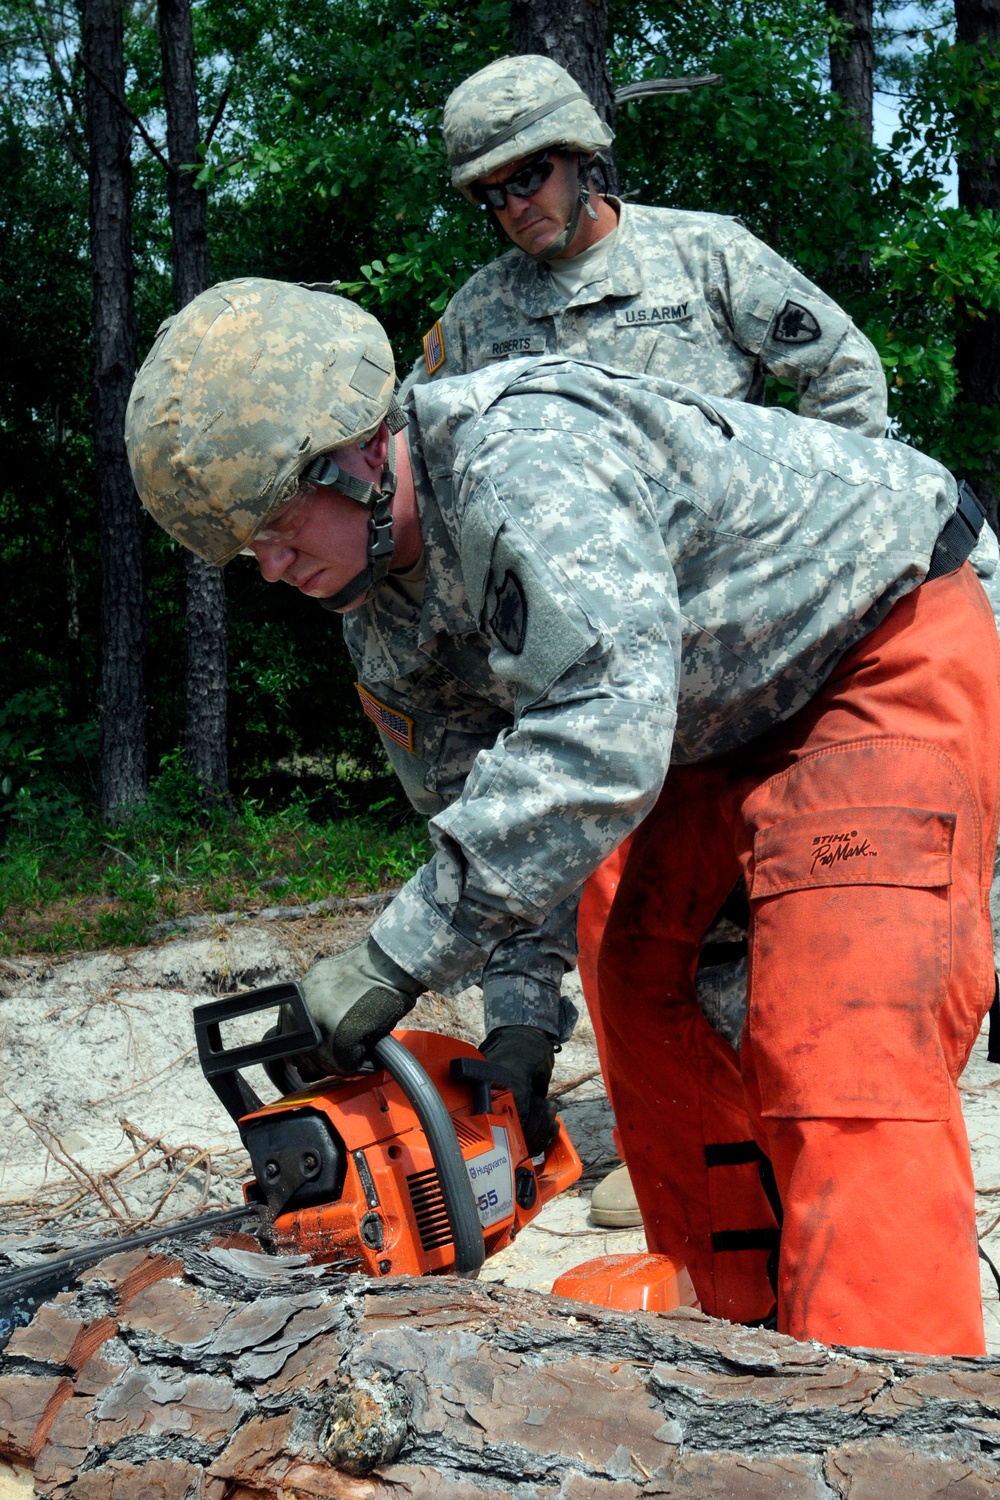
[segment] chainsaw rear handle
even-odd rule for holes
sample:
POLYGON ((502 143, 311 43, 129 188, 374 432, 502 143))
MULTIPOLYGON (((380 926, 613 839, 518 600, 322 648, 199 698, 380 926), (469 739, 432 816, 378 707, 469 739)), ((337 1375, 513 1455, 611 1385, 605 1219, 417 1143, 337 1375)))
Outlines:
MULTIPOLYGON (((207 1081, 235 1122, 262 1108, 262 1102, 240 1073, 241 1069, 257 1064, 269 1067, 321 1044, 322 1036, 297 981, 263 988, 194 1008, 193 1015, 199 1059, 207 1081), (289 1006, 294 1029, 228 1050, 221 1041, 221 1023, 241 1016, 289 1006)), ((472 1185, 449 1111, 422 1065, 403 1045, 389 1035, 371 1046, 371 1058, 397 1083, 414 1110, 426 1136, 437 1173, 453 1237, 456 1275, 475 1278, 485 1259, 484 1241, 472 1185)))
POLYGON ((543 1205, 575 1183, 582 1174, 582 1163, 569 1135, 557 1116, 558 1128, 553 1140, 546 1149, 542 1164, 537 1170, 537 1185, 539 1204, 543 1205))

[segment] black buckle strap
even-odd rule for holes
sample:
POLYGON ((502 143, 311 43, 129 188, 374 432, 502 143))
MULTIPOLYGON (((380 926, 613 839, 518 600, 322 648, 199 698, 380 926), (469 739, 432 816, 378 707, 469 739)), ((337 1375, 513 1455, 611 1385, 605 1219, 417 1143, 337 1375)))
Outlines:
POLYGON ((706 1167, 710 1169, 718 1166, 739 1165, 762 1161, 764 1157, 755 1140, 706 1144, 704 1150, 706 1167))
POLYGON ((769 1227, 743 1230, 717 1231, 712 1234, 712 1249, 714 1253, 733 1251, 764 1250, 774 1251, 780 1248, 781 1231, 777 1228, 769 1227))
POLYGON ((762 1187, 779 1227, 774 1227, 716 1231, 711 1235, 712 1253, 763 1250, 769 1251, 766 1269, 773 1293, 777 1296, 779 1259, 781 1246, 782 1207, 771 1163, 754 1140, 706 1144, 704 1150, 706 1168, 757 1163, 762 1187))
POLYGON ((941 531, 932 553, 925 583, 956 571, 967 559, 976 546, 985 518, 985 514, 974 492, 965 480, 958 480, 958 504, 956 510, 941 531))
MULTIPOLYGON (((369 484, 364 486, 367 495, 360 501, 369 507, 368 526, 367 567, 333 596, 319 601, 322 609, 333 613, 381 582, 388 573, 394 550, 392 502, 397 486, 397 472, 395 460, 395 432, 390 440, 379 487, 369 484)), ((401 409, 393 401, 391 408, 398 419, 402 417, 401 409)), ((336 466, 331 456, 322 456, 312 467, 329 457, 334 470, 336 466)), ((360 497, 344 489, 349 498, 356 499, 360 497)), ((343 486, 344 475, 333 481, 343 486)))

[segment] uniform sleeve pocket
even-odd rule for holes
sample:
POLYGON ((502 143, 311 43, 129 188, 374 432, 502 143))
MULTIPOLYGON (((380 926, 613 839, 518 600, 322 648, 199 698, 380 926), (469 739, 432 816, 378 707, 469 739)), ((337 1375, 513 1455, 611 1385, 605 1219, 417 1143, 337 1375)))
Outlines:
POLYGON ((491 640, 490 665, 500 679, 511 687, 519 710, 539 701, 568 668, 592 651, 599 656, 610 650, 610 639, 593 619, 567 579, 517 521, 501 506, 488 482, 477 489, 463 522, 462 564, 472 612, 491 640))
POLYGON ((757 831, 750 894, 752 912, 750 1034, 765 1117, 942 1120, 950 1109, 948 1074, 938 1034, 938 1019, 947 991, 951 962, 951 894, 954 815, 907 807, 828 808, 786 819, 757 831))
POLYGON ((749 352, 763 357, 765 366, 780 375, 787 364, 789 372, 803 359, 811 370, 822 369, 852 322, 833 302, 810 295, 811 289, 784 278, 779 279, 761 267, 752 279, 734 314, 734 330, 737 342, 749 352))

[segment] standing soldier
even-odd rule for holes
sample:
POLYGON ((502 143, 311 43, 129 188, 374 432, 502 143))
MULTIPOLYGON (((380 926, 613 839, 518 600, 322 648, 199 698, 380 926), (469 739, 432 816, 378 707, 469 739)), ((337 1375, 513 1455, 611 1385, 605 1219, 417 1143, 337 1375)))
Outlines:
MULTIPOLYGON (((445 104, 443 130, 454 185, 471 201, 484 205, 500 231, 517 247, 473 275, 430 329, 408 384, 467 372, 511 358, 551 353, 663 377, 698 391, 760 404, 767 374, 795 383, 800 412, 870 436, 882 436, 886 426, 886 384, 877 352, 836 303, 732 218, 624 203, 598 193, 594 168, 614 136, 567 71, 546 57, 528 55, 495 61, 459 85, 445 104)), ((486 1030, 529 1024, 556 1038, 569 1022, 556 997, 560 962, 572 963, 572 947, 554 939, 545 976, 518 970, 525 956, 514 946, 503 985, 497 978, 485 994, 486 1030)), ((745 984, 745 944, 711 940, 740 935, 720 925, 705 946, 700 991, 707 1014, 730 1035, 738 1035, 745 984)), ((618 850, 585 887, 578 924, 580 974, 602 1060, 604 1053, 595 959, 625 853, 618 850)), ((642 1222, 625 1166, 618 1168, 594 1191, 591 1216, 602 1226, 625 1227, 642 1222)), ((399 767, 399 750, 383 733, 387 749, 399 767)))

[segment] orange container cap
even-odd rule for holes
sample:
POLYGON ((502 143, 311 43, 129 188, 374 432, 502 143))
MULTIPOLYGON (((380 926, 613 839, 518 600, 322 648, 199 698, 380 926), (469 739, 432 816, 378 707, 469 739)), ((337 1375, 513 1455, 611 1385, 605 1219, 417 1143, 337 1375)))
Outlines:
POLYGON ((649 1253, 632 1253, 599 1257, 563 1273, 552 1285, 553 1294, 614 1309, 666 1312, 681 1306, 701 1309, 690 1275, 684 1266, 665 1255, 649 1253))

